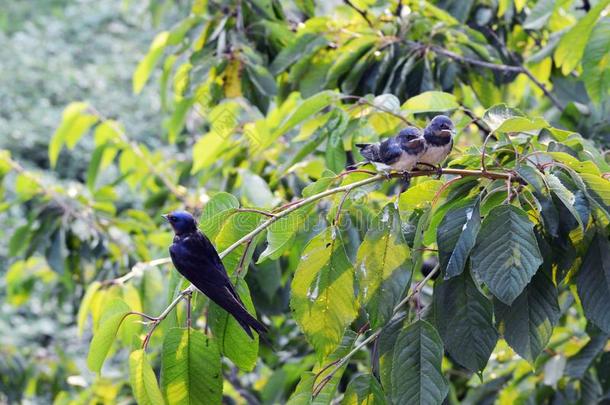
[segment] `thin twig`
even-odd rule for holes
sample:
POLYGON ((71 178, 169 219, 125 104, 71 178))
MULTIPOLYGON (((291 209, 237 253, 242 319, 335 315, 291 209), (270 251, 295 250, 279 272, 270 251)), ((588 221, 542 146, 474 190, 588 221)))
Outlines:
POLYGON ((271 217, 276 216, 273 213, 257 209, 253 208, 236 208, 235 211, 238 212, 248 212, 257 213, 264 216, 271 217))
POLYGON ((349 0, 344 0, 345 5, 346 4, 353 9, 363 17, 366 21, 368 25, 372 28, 374 27, 371 21, 368 17, 366 13, 366 11, 362 10, 357 7, 349 0))
POLYGON ((337 211, 333 222, 333 226, 337 226, 339 222, 341 215, 342 209, 352 189, 351 188, 346 190, 339 203, 337 207, 337 211))

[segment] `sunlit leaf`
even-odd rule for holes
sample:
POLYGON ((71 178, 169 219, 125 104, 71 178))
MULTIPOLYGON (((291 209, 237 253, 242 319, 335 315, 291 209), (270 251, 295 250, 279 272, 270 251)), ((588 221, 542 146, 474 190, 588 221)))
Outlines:
POLYGON ((442 112, 457 109, 459 106, 454 95, 453 94, 436 91, 428 91, 408 99, 402 106, 401 109, 405 110, 409 113, 436 112, 442 112))
POLYGON ((99 327, 94 335, 90 344, 89 353, 87 359, 87 365, 93 371, 99 373, 111 347, 115 339, 122 322, 130 311, 129 306, 121 300, 117 299, 108 303, 105 308, 101 319, 99 327))
POLYGON ((213 339, 204 335, 201 331, 193 329, 186 329, 172 328, 165 337, 162 352, 162 377, 161 382, 163 393, 169 404, 196 404, 201 403, 220 404, 222 400, 222 374, 220 353, 213 339))
POLYGON ((165 402, 159 388, 155 374, 147 358, 144 350, 140 349, 131 353, 129 357, 129 361, 130 383, 137 403, 141 405, 163 405, 165 402))
POLYGON ((593 239, 589 247, 577 276, 576 282, 578 289, 578 294, 581 300, 585 315, 589 319, 606 333, 610 333, 610 300, 607 299, 610 295, 610 243, 606 235, 597 233, 593 239))
POLYGON ((132 80, 133 82, 133 92, 137 94, 140 93, 142 89, 148 80, 155 66, 163 54, 169 38, 170 32, 164 31, 158 34, 154 39, 147 54, 140 62, 134 72, 132 80))
POLYGON ((356 274, 359 286, 359 294, 361 302, 365 307, 371 324, 373 328, 383 325, 392 317, 394 307, 400 300, 405 292, 411 277, 411 269, 409 265, 410 251, 402 233, 400 215, 392 204, 388 204, 381 211, 369 228, 357 254, 356 274))
POLYGON ((292 294, 290 303, 295 319, 315 349, 317 353, 324 356, 330 354, 340 342, 346 328, 356 316, 355 294, 353 287, 354 270, 345 252, 342 241, 332 228, 328 228, 310 241, 303 252, 292 282, 292 294))

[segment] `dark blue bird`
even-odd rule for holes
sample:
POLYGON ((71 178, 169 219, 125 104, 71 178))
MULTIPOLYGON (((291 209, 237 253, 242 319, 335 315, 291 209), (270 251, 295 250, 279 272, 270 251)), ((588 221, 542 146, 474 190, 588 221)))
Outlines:
POLYGON ((182 211, 175 211, 163 216, 170 224, 175 232, 175 236, 169 250, 172 261, 177 270, 200 291, 233 316, 250 337, 253 338, 252 329, 260 335, 267 332, 267 327, 260 322, 248 312, 230 280, 223 264, 215 248, 207 237, 199 231, 195 220, 190 213, 182 211))
POLYGON ((421 131, 415 127, 408 127, 400 131, 397 136, 389 138, 377 144, 355 144, 360 150, 361 155, 374 165, 377 169, 387 173, 391 170, 402 171, 407 171, 413 168, 425 151, 426 142, 421 136, 421 131))
POLYGON ((424 138, 426 142, 426 152, 420 157, 419 162, 425 165, 440 168, 440 165, 445 159, 450 152, 453 146, 453 136, 455 133, 455 128, 453 123, 450 118, 444 115, 438 115, 433 118, 429 124, 424 130, 424 138))

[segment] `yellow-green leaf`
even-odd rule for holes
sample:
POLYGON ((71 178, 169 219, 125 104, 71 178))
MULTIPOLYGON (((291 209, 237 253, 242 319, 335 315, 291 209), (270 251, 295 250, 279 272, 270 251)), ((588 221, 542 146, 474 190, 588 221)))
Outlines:
POLYGON ((438 112, 448 111, 456 109, 459 107, 455 97, 453 94, 437 91, 428 91, 408 99, 402 106, 401 109, 405 110, 409 113, 438 112))
POLYGON ((154 372, 147 358, 144 350, 136 350, 129 355, 130 382, 135 399, 139 405, 162 405, 165 403, 154 372))
POLYGON ((166 31, 163 31, 156 36, 151 45, 147 54, 140 62, 134 72, 132 80, 133 82, 133 92, 137 94, 140 92, 148 80, 154 67, 162 55, 167 44, 170 33, 166 31))
POLYGON ((114 341, 117 333, 122 322, 130 310, 129 306, 120 299, 116 299, 107 304, 102 316, 99 327, 96 332, 91 342, 87 359, 87 365, 91 370, 99 373, 114 341))

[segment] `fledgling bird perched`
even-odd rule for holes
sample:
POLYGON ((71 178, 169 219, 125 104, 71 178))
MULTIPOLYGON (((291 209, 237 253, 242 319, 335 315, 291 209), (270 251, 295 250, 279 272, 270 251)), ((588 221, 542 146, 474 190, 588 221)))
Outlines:
POLYGON ((190 213, 183 211, 176 211, 162 216, 170 223, 175 233, 175 236, 169 250, 172 261, 177 270, 200 291, 233 316, 250 337, 253 338, 252 329, 260 335, 267 332, 267 327, 260 322, 248 312, 230 280, 223 264, 215 248, 210 241, 197 227, 196 221, 190 213))
POLYGON ((415 127, 408 127, 400 131, 397 136, 389 138, 379 143, 373 144, 356 144, 363 156, 379 170, 388 174, 390 170, 394 170, 402 172, 408 171, 413 168, 423 155, 425 151, 426 143, 419 129, 415 127))
POLYGON ((455 127, 450 118, 444 115, 438 115, 433 118, 427 127, 425 127, 423 136, 426 142, 426 150, 420 158, 418 163, 438 169, 440 174, 440 165, 449 154, 453 146, 453 137, 455 134, 455 127))

